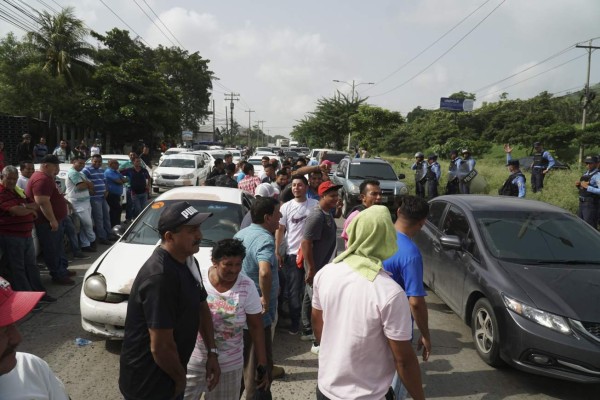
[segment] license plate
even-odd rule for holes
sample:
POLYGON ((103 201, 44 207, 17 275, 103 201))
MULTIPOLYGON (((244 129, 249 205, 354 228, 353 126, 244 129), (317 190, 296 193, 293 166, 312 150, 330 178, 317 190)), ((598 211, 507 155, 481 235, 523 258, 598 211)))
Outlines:
POLYGON ((387 203, 388 199, 388 197, 386 196, 382 196, 381 198, 381 202, 383 203, 387 203))

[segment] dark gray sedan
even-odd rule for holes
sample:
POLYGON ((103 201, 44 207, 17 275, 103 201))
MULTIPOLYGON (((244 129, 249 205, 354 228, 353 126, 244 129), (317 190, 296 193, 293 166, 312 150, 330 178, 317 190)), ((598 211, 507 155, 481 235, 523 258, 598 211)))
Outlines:
POLYGON ((424 282, 461 318, 471 327, 476 349, 483 360, 493 366, 501 366, 504 362, 528 372, 572 381, 590 383, 600 382, 600 234, 583 221, 562 209, 545 203, 515 198, 471 195, 440 196, 431 201, 428 222, 414 239, 424 257, 424 282))

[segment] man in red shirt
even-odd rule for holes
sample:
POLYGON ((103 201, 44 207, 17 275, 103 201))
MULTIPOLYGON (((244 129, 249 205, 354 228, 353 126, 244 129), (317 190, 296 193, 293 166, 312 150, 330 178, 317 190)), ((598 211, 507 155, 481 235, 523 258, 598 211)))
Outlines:
MULTIPOLYGON (((29 199, 26 198, 22 190, 16 188, 16 184, 19 174, 17 168, 13 166, 7 166, 2 171, 2 179, 0 185, 0 247, 7 258, 9 270, 11 271, 11 280, 15 289, 21 291, 46 291, 40 279, 40 273, 36 263, 35 247, 32 236, 33 223, 39 212, 39 207, 29 199)), ((48 302, 56 301, 52 297, 45 295, 41 301, 48 302)))
POLYGON ((33 199, 40 209, 39 215, 35 222, 38 237, 43 253, 44 260, 52 277, 53 283, 61 285, 74 285, 75 281, 70 278, 76 272, 67 270, 68 263, 64 251, 63 239, 64 233, 62 221, 67 216, 68 210, 66 200, 58 190, 55 182, 55 178, 59 171, 59 159, 54 155, 47 155, 42 159, 40 170, 35 172, 29 180, 26 190, 27 197, 33 199))

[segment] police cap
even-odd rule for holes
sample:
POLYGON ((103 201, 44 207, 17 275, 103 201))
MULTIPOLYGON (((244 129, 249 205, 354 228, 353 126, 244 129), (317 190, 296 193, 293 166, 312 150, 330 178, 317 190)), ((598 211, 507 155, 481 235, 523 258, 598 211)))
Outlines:
POLYGON ((519 168, 520 166, 519 160, 509 160, 506 165, 507 166, 513 166, 519 168))
POLYGON ((584 161, 584 163, 588 164, 589 163, 598 163, 598 157, 596 156, 587 156, 584 161))

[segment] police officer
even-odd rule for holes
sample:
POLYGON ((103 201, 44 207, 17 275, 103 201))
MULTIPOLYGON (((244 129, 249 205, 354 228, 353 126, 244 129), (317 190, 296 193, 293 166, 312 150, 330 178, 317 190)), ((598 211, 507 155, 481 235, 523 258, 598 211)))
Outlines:
POLYGON ((416 196, 423 198, 425 197, 426 170, 427 164, 424 160, 424 154, 421 152, 417 152, 415 155, 415 162, 410 168, 415 171, 415 188, 416 196))
POLYGON ((593 227, 596 228, 598 220, 598 215, 600 208, 600 176, 598 168, 598 157, 594 156, 589 156, 585 158, 585 162, 587 171, 583 175, 575 184, 579 191, 579 203, 578 216, 593 227))
POLYGON ((540 142, 535 142, 533 145, 534 149, 533 158, 533 162, 531 166, 532 175, 531 178, 532 191, 535 193, 539 191, 543 188, 543 183, 545 176, 548 172, 555 164, 555 160, 549 152, 544 150, 540 142))
POLYGON ((427 159, 426 174, 427 198, 432 199, 438 196, 438 186, 439 180, 441 176, 441 169, 439 164, 437 161, 437 155, 433 154, 430 154, 427 159))
POLYGON ((471 156, 470 150, 465 147, 462 151, 463 158, 458 167, 459 171, 459 190, 461 194, 470 194, 470 180, 475 176, 471 176, 472 171, 475 169, 476 161, 471 156))
POLYGON ((526 194, 526 179, 520 170, 520 165, 519 160, 512 160, 509 153, 507 156, 507 166, 510 173, 509 177, 507 179, 499 190, 499 195, 519 197, 520 198, 524 198, 526 194))
POLYGON ((448 180, 446 188, 446 194, 458 194, 459 192, 458 165, 459 166, 463 160, 457 155, 459 154, 457 150, 452 150, 449 155, 450 156, 450 160, 448 172, 448 180))

